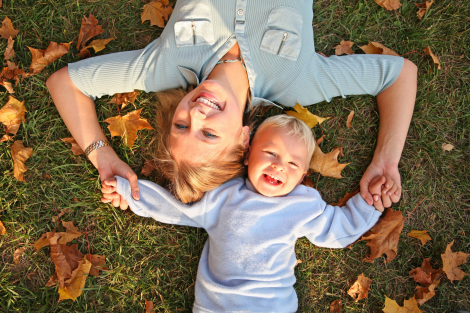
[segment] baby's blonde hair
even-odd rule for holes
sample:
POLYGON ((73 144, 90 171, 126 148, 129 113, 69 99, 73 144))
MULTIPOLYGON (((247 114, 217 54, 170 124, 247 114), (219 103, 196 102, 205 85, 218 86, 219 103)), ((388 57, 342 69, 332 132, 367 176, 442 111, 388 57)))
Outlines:
POLYGON ((273 116, 268 118, 258 127, 257 132, 269 127, 273 127, 282 128, 287 131, 287 135, 295 137, 303 141, 307 147, 308 155, 308 161, 306 165, 306 170, 308 170, 310 161, 313 155, 316 144, 314 137, 310 128, 302 121, 292 116, 284 114, 273 116))

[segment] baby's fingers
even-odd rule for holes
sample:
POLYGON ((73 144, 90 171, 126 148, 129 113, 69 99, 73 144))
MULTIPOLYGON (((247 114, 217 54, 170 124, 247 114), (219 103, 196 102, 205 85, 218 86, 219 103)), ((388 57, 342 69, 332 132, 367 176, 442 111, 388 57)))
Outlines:
POLYGON ((383 205, 385 208, 389 208, 392 204, 391 198, 386 193, 382 193, 382 201, 383 205))
POLYGON ((119 207, 120 205, 121 196, 117 193, 103 193, 101 200, 104 203, 110 203, 115 207, 119 207))
POLYGON ((121 197, 120 208, 122 210, 127 210, 128 206, 128 204, 124 197, 121 197))
POLYGON ((371 197, 373 197, 374 202, 373 204, 376 209, 377 210, 381 212, 385 211, 384 210, 384 208, 380 195, 375 194, 371 197))

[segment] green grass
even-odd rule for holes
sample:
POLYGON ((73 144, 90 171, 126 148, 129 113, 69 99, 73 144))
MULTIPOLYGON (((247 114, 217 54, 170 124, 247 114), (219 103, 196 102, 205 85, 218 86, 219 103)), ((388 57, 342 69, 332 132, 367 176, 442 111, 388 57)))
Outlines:
MULTIPOLYGON (((53 72, 78 59, 75 47, 82 16, 92 13, 106 30, 99 38, 118 37, 97 55, 141 48, 159 36, 161 30, 140 21, 142 1, 102 0, 62 1, 4 0, 0 15, 2 21, 6 15, 21 32, 15 39, 16 62, 25 70, 29 67, 31 56, 27 47, 45 49, 50 41, 63 42, 74 41, 70 52, 38 74, 26 79, 15 88, 15 98, 25 101, 28 112, 16 138, 35 151, 26 164, 29 168, 22 183, 14 179, 9 143, 0 143, 0 218, 9 233, 0 237, 0 312, 144 312, 145 300, 153 300, 157 312, 189 312, 194 300, 194 285, 199 257, 207 236, 203 230, 162 224, 100 203, 99 180, 96 169, 82 156, 75 157, 60 139, 71 136, 60 118, 46 89, 45 81, 53 72), (88 233, 76 240, 82 253, 105 254, 110 270, 95 278, 89 277, 83 294, 74 302, 69 300, 58 302, 57 287, 44 287, 54 270, 48 247, 36 252, 32 245, 43 233, 58 228, 52 219, 57 209, 71 208, 60 220, 73 220, 80 230, 88 233), (22 246, 28 247, 19 264, 13 265, 13 251, 22 246)), ((408 215, 422 199, 427 197, 407 220, 400 240, 398 257, 387 265, 381 258, 370 264, 360 261, 369 252, 364 243, 358 243, 350 249, 336 250, 314 247, 305 239, 299 239, 296 248, 297 258, 303 261, 296 269, 296 288, 300 312, 327 312, 331 301, 341 298, 346 312, 379 312, 384 304, 384 294, 400 303, 414 295, 415 282, 408 276, 410 270, 421 265, 423 258, 430 258, 434 268, 442 266, 440 255, 450 241, 455 240, 453 251, 470 252, 470 137, 470 1, 437 0, 421 22, 416 16, 415 1, 402 0, 403 5, 397 12, 388 12, 370 0, 318 0, 314 5, 315 16, 313 22, 317 50, 328 55, 334 54, 334 48, 342 39, 355 41, 354 52, 361 53, 358 47, 370 41, 378 41, 415 62, 420 70, 416 107, 400 165, 403 184, 403 198, 392 207, 408 215), (373 280, 369 298, 355 304, 346 292, 361 272, 373 280), (418 240, 403 235, 413 229, 428 230, 433 240, 422 247, 418 240), (421 50, 429 44, 439 58, 444 70, 438 71, 421 50), (454 144, 455 149, 446 153, 440 148, 443 142, 454 144)), ((366 96, 357 96, 317 104, 309 108, 316 114, 333 118, 321 125, 327 139, 320 145, 324 152, 342 145, 345 155, 339 161, 352 163, 343 171, 344 180, 311 176, 326 202, 333 202, 357 187, 362 174, 371 160, 377 135, 378 117, 374 98, 366 96), (356 112, 351 130, 345 127, 350 109, 356 112)), ((435 297, 420 308, 427 312, 448 312, 454 309, 470 309, 470 278, 466 277, 461 281, 442 280, 435 297)), ((138 174, 144 163, 142 151, 155 133, 144 129, 132 149, 124 147, 118 138, 111 139, 114 149, 138 174)), ((104 97, 96 102, 100 121, 117 114, 116 107, 107 103, 110 98, 104 97)), ((142 116, 151 119, 153 115, 147 105, 152 95, 142 94, 136 101, 137 108, 144 108, 142 116)), ((9 95, 3 88, 0 92, 0 107, 5 104, 9 95)), ((0 54, 6 47, 6 40, 0 39, 0 54)), ((274 107, 267 115, 282 112, 274 107)), ((470 274, 468 263, 460 267, 470 274)), ((315 135, 321 132, 316 126, 315 135)))

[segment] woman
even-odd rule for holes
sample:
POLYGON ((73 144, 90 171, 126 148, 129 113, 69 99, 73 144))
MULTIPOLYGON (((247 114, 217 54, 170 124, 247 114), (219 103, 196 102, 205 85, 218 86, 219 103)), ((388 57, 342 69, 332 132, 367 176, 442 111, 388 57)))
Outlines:
MULTIPOLYGON (((61 116, 78 144, 84 149, 89 147, 89 159, 99 171, 102 180, 118 174, 130 181, 134 198, 138 199, 137 177, 127 164, 121 161, 109 146, 103 146, 106 139, 98 123, 93 98, 141 89, 149 92, 198 85, 183 97, 172 116, 167 116, 172 122, 166 139, 167 150, 172 159, 170 181, 177 184, 182 181, 185 190, 192 189, 188 179, 177 179, 181 168, 198 169, 208 164, 239 163, 241 155, 232 151, 248 146, 249 130, 242 122, 247 96, 255 106, 273 101, 292 107, 297 101, 303 106, 340 96, 359 94, 377 95, 380 118, 380 126, 375 154, 361 181, 364 199, 372 205, 372 196, 367 193, 369 183, 375 176, 388 175, 399 184, 398 165, 413 111, 416 92, 416 66, 411 62, 398 57, 370 55, 359 55, 325 58, 315 53, 311 23, 313 16, 312 1, 260 1, 252 2, 241 0, 177 1, 172 15, 161 36, 144 49, 101 56, 71 64, 55 73, 48 79, 47 85, 61 116)), ((177 194, 183 202, 195 201, 204 192, 241 173, 234 170, 232 175, 221 175, 218 181, 209 179, 205 189, 186 198, 177 194)))

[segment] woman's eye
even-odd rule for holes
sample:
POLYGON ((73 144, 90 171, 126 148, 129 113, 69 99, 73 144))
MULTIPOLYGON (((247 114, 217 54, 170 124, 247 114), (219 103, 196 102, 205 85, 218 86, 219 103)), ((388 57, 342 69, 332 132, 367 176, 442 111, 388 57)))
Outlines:
POLYGON ((174 126, 178 129, 187 129, 188 127, 183 125, 177 124, 175 122, 174 126))
POLYGON ((205 137, 210 138, 216 138, 219 137, 211 133, 204 131, 202 132, 205 137))
POLYGON ((274 153, 269 151, 265 151, 268 155, 275 156, 275 154, 274 153))

